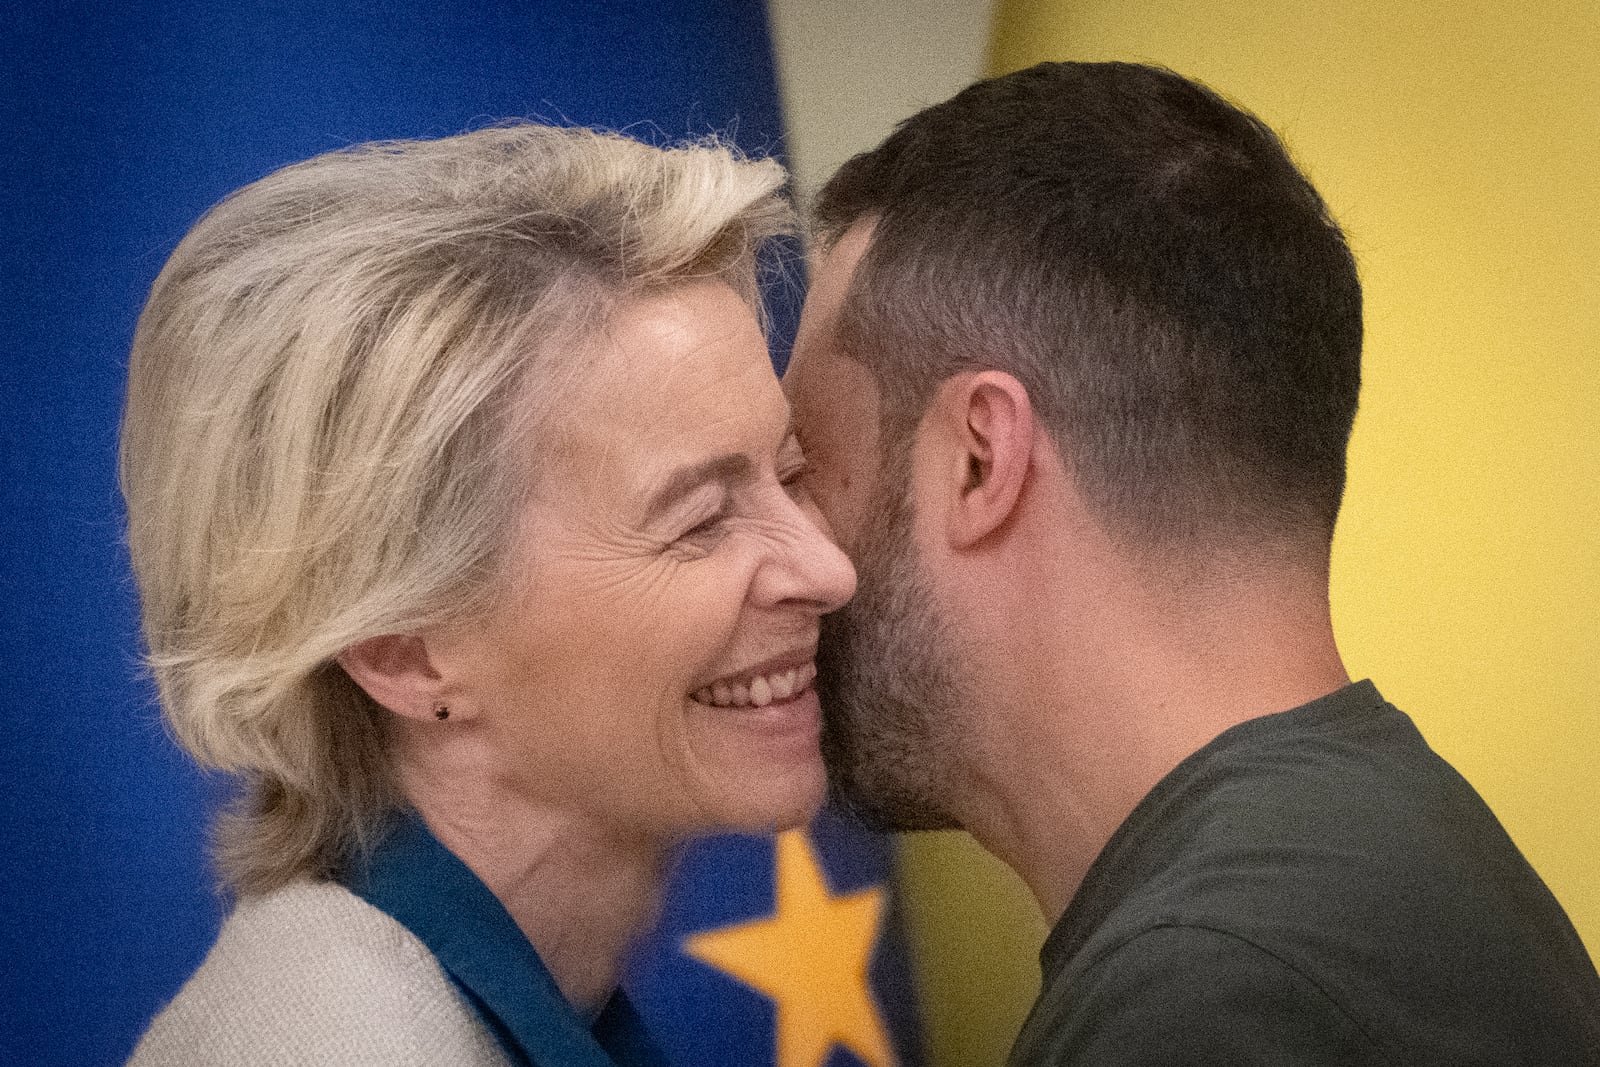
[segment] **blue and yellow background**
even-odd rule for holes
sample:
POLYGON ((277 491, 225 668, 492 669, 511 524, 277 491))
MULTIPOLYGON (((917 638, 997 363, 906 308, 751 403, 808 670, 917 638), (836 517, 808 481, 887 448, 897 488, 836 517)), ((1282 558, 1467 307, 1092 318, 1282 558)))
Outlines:
MULTIPOLYGON (((105 4, 67 1, 15 10, 0 43, 0 209, 4 354, 0 358, 0 653, 7 707, 0 738, 0 1064, 115 1064, 205 951, 223 910, 203 861, 203 821, 228 785, 196 774, 166 738, 137 666, 135 603, 121 547, 113 458, 127 346, 144 292, 186 227, 223 193, 297 158, 370 138, 444 135, 512 115, 603 125, 669 138, 723 130, 751 153, 790 152, 806 190, 849 152, 875 144, 893 121, 974 77, 1050 58, 1153 60, 1210 83, 1277 127, 1351 234, 1368 294, 1366 381, 1334 564, 1335 623, 1353 674, 1372 676, 1485 795, 1595 950, 1600 944, 1600 607, 1600 4, 1580 0, 1521 7, 1464 0, 1318 5, 1262 0, 877 0, 670 0, 591 3, 485 0, 105 4)), ((943 1067, 998 1065, 1034 992, 1041 922, 1014 880, 960 835, 923 835, 891 846, 826 815, 807 835, 709 841, 688 854, 661 930, 644 949, 629 981, 679 1063, 798 1067, 931 1063, 943 1067)))

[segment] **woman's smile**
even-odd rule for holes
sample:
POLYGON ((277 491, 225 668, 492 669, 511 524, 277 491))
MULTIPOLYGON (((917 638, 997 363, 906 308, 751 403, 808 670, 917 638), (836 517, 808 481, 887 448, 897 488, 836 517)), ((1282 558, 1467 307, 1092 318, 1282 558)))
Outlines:
POLYGON ((801 653, 776 657, 751 669, 730 673, 694 691, 689 698, 706 727, 722 732, 735 731, 746 745, 762 749, 769 759, 804 768, 815 761, 821 726, 820 704, 813 684, 816 674, 813 649, 808 648, 801 653))
POLYGON ((764 707, 792 702, 807 692, 816 675, 813 649, 802 654, 782 656, 752 668, 727 675, 694 691, 691 695, 696 702, 722 708, 764 707))
POLYGON ((821 762, 817 754, 821 725, 820 704, 814 689, 808 682, 803 689, 787 698, 760 705, 751 704, 719 706, 696 700, 692 702, 703 717, 703 727, 725 734, 735 734, 739 743, 746 746, 743 763, 759 757, 771 764, 774 771, 781 765, 791 771, 821 772, 821 762))

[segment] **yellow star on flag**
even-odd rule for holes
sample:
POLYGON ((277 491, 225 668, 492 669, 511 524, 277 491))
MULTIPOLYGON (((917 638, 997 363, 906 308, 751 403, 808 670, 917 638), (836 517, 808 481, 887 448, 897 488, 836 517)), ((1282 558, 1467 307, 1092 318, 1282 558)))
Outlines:
POLYGON ((895 1067, 895 1058, 869 984, 868 970, 884 909, 884 892, 880 886, 844 896, 832 896, 805 831, 781 833, 776 841, 776 907, 772 916, 694 935, 684 943, 688 954, 729 974, 774 1000, 776 1009, 777 1067, 823 1067, 834 1044, 843 1045, 869 1067, 895 1067))

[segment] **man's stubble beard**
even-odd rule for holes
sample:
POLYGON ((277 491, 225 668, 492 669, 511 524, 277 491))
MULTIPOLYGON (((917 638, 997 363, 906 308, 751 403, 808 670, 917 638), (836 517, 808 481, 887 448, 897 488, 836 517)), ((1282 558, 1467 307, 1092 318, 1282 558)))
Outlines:
POLYGON ((822 748, 835 798, 875 829, 903 831, 961 828, 950 806, 957 760, 963 743, 962 716, 968 704, 955 676, 957 646, 929 594, 912 534, 912 517, 904 489, 907 478, 894 476, 898 464, 886 463, 877 481, 891 496, 858 537, 857 594, 852 602, 822 620, 816 685, 823 709, 822 748))

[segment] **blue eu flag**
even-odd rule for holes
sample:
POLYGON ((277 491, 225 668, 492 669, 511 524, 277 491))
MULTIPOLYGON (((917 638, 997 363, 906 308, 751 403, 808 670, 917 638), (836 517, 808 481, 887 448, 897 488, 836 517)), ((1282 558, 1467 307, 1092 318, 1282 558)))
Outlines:
POLYGON ((921 1062, 914 1000, 890 882, 891 866, 886 842, 827 811, 810 828, 785 832, 776 838, 726 837, 703 842, 684 857, 661 925, 637 959, 627 982, 630 993, 674 1063, 762 1065, 789 1067, 912 1067, 921 1062))
MULTIPOLYGON (((329 4, 305 0, 144 0, 138 3, 22 5, 0 43, 0 79, 5 86, 1 269, 8 286, 1 325, 11 354, 0 366, 8 419, 0 432, 0 499, 12 550, 0 554, 0 586, 21 609, 0 615, 0 640, 15 706, 32 710, 0 739, 11 788, 0 792, 0 852, 9 858, 0 886, 0 958, 19 963, 0 972, 0 1064, 122 1063, 156 1010, 174 995, 215 938, 220 914, 201 855, 210 788, 164 736, 137 668, 137 640, 115 491, 115 441, 131 327, 155 273, 188 226, 223 195, 285 164, 358 141, 447 135, 513 116, 600 126, 667 141, 719 132, 756 157, 783 152, 782 122, 765 8, 759 0, 543 0, 531 3, 437 0, 329 4)), ((917 1051, 884 842, 827 815, 803 832, 702 841, 685 854, 659 931, 639 955, 628 983, 664 1046, 681 1067, 912 1065, 917 1051)))

